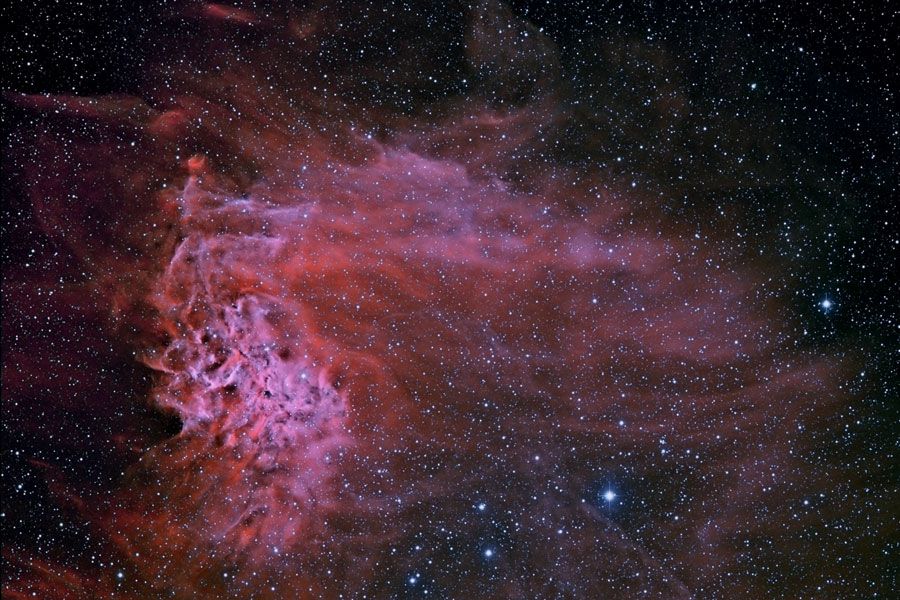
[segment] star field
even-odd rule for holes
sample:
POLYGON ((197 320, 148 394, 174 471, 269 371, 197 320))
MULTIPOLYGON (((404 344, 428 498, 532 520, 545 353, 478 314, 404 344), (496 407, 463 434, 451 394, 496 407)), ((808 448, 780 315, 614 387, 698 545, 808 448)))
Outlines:
POLYGON ((897 248, 897 10, 868 3, 674 3, 158 2, 139 6, 65 1, 3 10, 13 32, 5 38, 2 254, 3 598, 881 598, 897 588, 897 248))

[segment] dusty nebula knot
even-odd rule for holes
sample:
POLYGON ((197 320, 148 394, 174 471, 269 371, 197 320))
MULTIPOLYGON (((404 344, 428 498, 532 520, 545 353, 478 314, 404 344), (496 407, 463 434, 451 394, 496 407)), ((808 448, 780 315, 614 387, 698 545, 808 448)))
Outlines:
MULTIPOLYGON (((415 8, 361 3, 241 6, 188 2, 164 9, 146 29, 165 40, 116 93, 96 95, 5 94, 4 104, 16 120, 8 140, 13 176, 7 189, 46 251, 28 255, 3 279, 12 349, 4 351, 4 402, 18 424, 33 410, 90 432, 71 447, 99 453, 102 475, 76 476, 35 450, 27 456, 48 498, 77 527, 68 557, 20 542, 5 551, 4 597, 241 598, 732 598, 772 597, 773 586, 789 597, 847 597, 880 589, 872 568, 829 580, 833 568, 879 554, 881 536, 842 537, 891 502, 885 483, 829 445, 866 419, 864 353, 848 343, 840 353, 810 340, 846 310, 833 290, 797 309, 794 255, 779 250, 794 233, 779 208, 796 170, 774 117, 753 103, 738 109, 696 91, 695 57, 644 32, 572 39, 576 57, 516 10, 495 2, 415 8), (45 310, 25 290, 49 290, 46 306, 65 305, 72 326, 91 358, 66 387, 37 365, 23 333, 45 310), (858 499, 866 493, 871 511, 846 512, 834 498, 858 499)), ((734 82, 727 58, 716 57, 721 81, 734 82)), ((813 194, 842 196, 840 185, 824 186, 813 194)), ((804 162, 812 185, 825 180, 804 162)), ((66 448, 64 432, 44 441, 66 448)), ((755 81, 739 93, 763 93, 755 81)))

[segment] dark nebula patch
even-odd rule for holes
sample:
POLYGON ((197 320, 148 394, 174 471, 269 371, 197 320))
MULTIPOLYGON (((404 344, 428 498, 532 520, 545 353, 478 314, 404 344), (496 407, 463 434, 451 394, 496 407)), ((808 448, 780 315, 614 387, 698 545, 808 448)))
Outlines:
MULTIPOLYGON (((883 57, 850 71, 838 43, 868 57, 860 32, 819 22, 828 9, 805 8, 782 22, 760 8, 629 7, 372 3, 183 3, 135 11, 75 12, 65 29, 56 8, 20 17, 10 81, 4 90, 3 455, 3 598, 638 598, 886 597, 896 584, 896 297, 894 220, 896 125, 883 57), (60 62, 31 38, 78 50, 60 62), (880 94, 865 99, 846 82, 849 74, 880 94), (807 41, 805 26, 835 39, 807 41), (99 30, 95 57, 81 47, 99 30)), ((881 36, 877 14, 864 13, 857 25, 881 36)))

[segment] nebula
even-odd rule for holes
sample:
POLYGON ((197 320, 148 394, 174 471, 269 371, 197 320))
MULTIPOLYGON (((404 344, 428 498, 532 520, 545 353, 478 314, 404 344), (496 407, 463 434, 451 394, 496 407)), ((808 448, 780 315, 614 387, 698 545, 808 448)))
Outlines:
POLYGON ((453 79, 453 92, 433 91, 402 58, 357 56, 353 40, 364 30, 379 40, 396 21, 351 9, 341 21, 315 9, 261 11, 208 4, 181 11, 176 18, 195 34, 146 69, 135 94, 98 97, 6 95, 18 111, 43 115, 40 129, 23 128, 16 152, 31 157, 19 180, 43 232, 73 253, 100 330, 143 367, 152 383, 128 401, 167 417, 175 428, 166 435, 121 431, 121 455, 131 462, 109 490, 88 492, 62 480, 57 493, 75 508, 121 569, 43 565, 10 548, 6 559, 20 565, 3 592, 18 598, 38 589, 43 597, 251 597, 255 598, 428 597, 762 597, 771 583, 746 563, 769 538, 791 549, 796 590, 815 580, 823 560, 807 537, 817 523, 784 517, 837 473, 808 457, 815 437, 852 397, 844 385, 854 358, 806 354, 793 341, 798 319, 783 303, 759 291, 778 274, 778 264, 722 249, 734 232, 665 210, 662 191, 587 168, 553 152, 576 113, 566 102, 555 46, 543 33, 499 4, 484 3, 420 47, 416 44, 429 16, 406 16, 390 51, 433 65, 435 48, 456 47, 455 61, 439 77, 453 79), (340 58, 323 66, 318 59, 338 38, 340 58), (424 110, 408 108, 404 96, 413 88, 424 110))

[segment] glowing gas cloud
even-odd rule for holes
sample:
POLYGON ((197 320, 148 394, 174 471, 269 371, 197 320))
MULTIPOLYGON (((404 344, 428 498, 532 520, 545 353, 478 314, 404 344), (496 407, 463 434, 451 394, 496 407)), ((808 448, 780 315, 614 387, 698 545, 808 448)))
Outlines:
MULTIPOLYGON (((77 578, 64 566, 21 567, 10 596, 41 588, 49 597, 239 597, 272 598, 399 597, 428 590, 432 597, 703 597, 729 588, 742 598, 761 593, 767 583, 743 569, 747 540, 774 537, 799 548, 810 523, 784 521, 782 513, 803 500, 805 489, 832 475, 804 457, 814 431, 847 400, 839 386, 846 362, 803 354, 792 341, 794 316, 759 290, 778 265, 720 251, 733 232, 665 209, 665 190, 649 189, 554 153, 578 113, 567 101, 555 47, 542 33, 501 6, 489 3, 465 11, 440 34, 424 40, 428 16, 378 17, 354 8, 338 19, 324 9, 259 11, 208 4, 181 11, 177 19, 194 33, 150 67, 133 95, 104 97, 8 96, 19 109, 47 116, 40 131, 22 135, 31 158, 22 180, 42 229, 77 256, 107 333, 149 370, 153 384, 137 399, 180 423, 168 437, 128 436, 132 463, 115 485, 79 510, 122 571, 77 578), (361 59, 354 43, 366 31, 386 50, 361 59), (425 67, 437 69, 444 88, 433 90, 425 67), (456 62, 440 66, 449 46, 456 62)), ((793 558, 817 565, 815 547, 793 558)), ((67 498, 84 493, 69 484, 67 498)))

